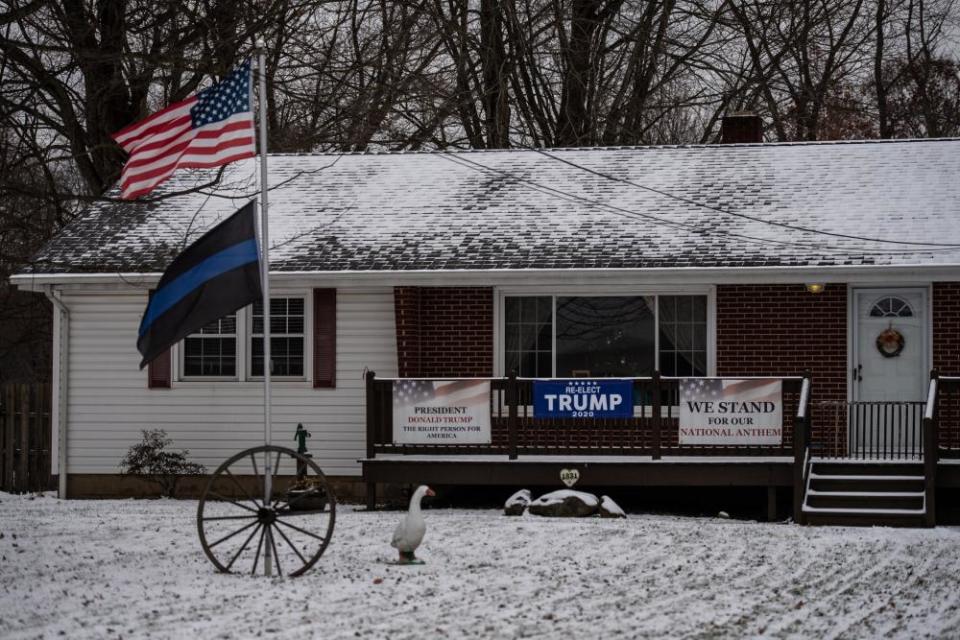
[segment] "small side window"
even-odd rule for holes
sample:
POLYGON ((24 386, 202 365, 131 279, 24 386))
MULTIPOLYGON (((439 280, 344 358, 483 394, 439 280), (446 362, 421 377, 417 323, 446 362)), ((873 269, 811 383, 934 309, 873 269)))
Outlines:
MULTIPOLYGON (((270 302, 271 358, 273 364, 272 375, 279 377, 304 377, 305 319, 304 298, 272 298, 270 302)), ((251 376, 262 377, 264 373, 263 303, 259 301, 253 304, 252 315, 251 348, 251 376)))
POLYGON ((186 337, 183 342, 183 377, 237 377, 237 314, 231 314, 205 326, 197 332, 186 337))

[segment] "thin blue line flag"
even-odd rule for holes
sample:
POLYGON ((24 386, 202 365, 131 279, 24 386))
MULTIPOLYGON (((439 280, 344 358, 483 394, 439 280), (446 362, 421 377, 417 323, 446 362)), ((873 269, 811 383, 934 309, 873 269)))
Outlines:
POLYGON ((137 347, 142 356, 141 369, 171 346, 191 333, 262 298, 262 291, 255 222, 255 205, 252 201, 209 231, 175 258, 164 273, 156 288, 151 294, 139 328, 137 347))

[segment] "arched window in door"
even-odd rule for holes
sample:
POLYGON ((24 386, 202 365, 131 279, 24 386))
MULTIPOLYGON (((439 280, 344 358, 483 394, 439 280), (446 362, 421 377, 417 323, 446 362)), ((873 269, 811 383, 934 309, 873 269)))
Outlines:
POLYGON ((892 296, 881 298, 881 299, 874 303, 869 313, 870 317, 878 317, 882 318, 891 317, 914 317, 913 309, 907 301, 901 298, 892 296))

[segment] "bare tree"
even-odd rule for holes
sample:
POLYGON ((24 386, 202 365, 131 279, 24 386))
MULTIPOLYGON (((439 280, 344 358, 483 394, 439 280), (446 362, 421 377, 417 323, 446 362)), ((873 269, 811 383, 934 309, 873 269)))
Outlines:
POLYGON ((0 306, 0 373, 14 360, 21 370, 34 371, 30 352, 45 360, 42 349, 20 350, 15 345, 45 340, 50 328, 35 319, 50 316, 41 297, 15 297, 5 278, 23 267, 40 245, 92 199, 104 197, 116 180, 124 157, 109 135, 171 101, 183 99, 248 56, 257 36, 267 41, 266 95, 270 150, 289 151, 652 144, 716 141, 721 117, 729 111, 756 110, 766 119, 768 138, 782 141, 851 138, 960 135, 956 0, 420 0, 169 0, 8 0, 0 9, 0 306))
POLYGON ((755 81, 759 86, 777 138, 781 140, 818 140, 821 120, 832 94, 838 91, 846 82, 862 73, 866 58, 866 44, 872 40, 874 29, 863 0, 800 0, 796 2, 771 3, 742 0, 731 0, 729 6, 742 32, 752 61, 755 81))

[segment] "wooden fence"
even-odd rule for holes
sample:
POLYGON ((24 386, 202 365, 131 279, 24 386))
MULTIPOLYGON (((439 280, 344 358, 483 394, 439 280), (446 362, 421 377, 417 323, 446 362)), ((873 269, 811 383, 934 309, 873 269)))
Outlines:
POLYGON ((0 490, 19 493, 51 489, 51 386, 45 383, 32 384, 9 384, 0 386, 0 490))

